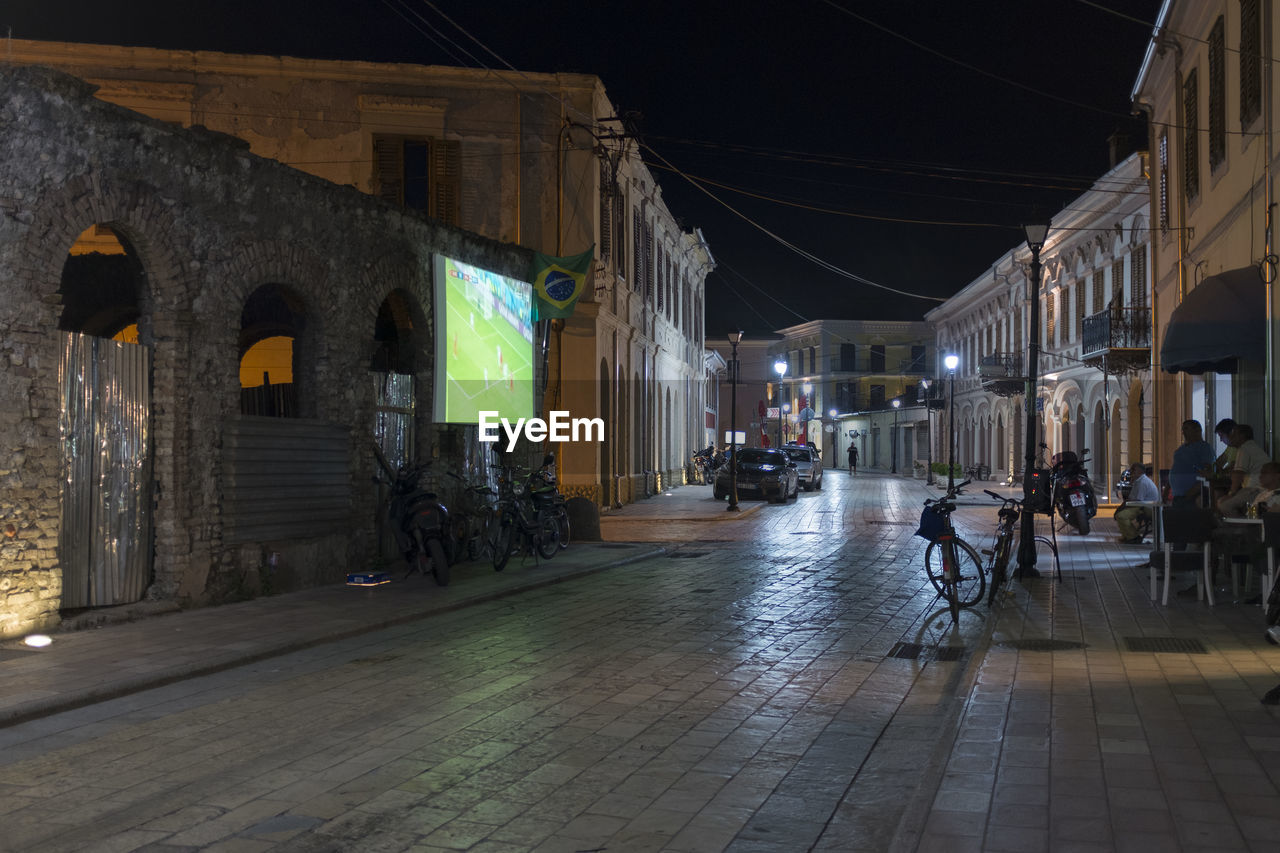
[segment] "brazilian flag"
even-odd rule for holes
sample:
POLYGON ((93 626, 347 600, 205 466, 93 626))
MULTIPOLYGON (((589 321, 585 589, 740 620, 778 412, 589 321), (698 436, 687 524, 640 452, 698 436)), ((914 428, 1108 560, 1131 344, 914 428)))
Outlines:
POLYGON ((586 252, 573 256, 561 258, 535 253, 533 272, 533 285, 536 298, 536 319, 553 319, 570 317, 573 313, 576 302, 585 290, 586 277, 594 257, 594 244, 586 252))

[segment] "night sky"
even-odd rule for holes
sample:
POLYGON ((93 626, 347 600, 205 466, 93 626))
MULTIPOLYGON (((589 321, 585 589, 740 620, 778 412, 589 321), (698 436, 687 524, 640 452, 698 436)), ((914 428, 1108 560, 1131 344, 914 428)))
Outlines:
POLYGON ((896 295, 824 269, 824 263, 896 290, 941 298, 955 293, 1021 240, 1020 222, 1052 216, 1109 168, 1107 137, 1117 129, 1145 147, 1145 126, 1131 115, 1129 98, 1159 5, 1158 0, 880 0, 730 0, 532 2, 508 0, 266 0, 89 2, 11 0, 0 6, 0 26, 23 38, 345 59, 362 59, 597 74, 621 112, 630 112, 671 211, 687 227, 701 227, 720 266, 708 279, 707 335, 714 338, 731 328, 762 332, 817 318, 918 320, 938 302, 896 295), (659 157, 691 177, 713 182, 713 200, 680 175, 661 168, 659 157), (806 259, 746 222, 743 216, 822 262, 806 259))

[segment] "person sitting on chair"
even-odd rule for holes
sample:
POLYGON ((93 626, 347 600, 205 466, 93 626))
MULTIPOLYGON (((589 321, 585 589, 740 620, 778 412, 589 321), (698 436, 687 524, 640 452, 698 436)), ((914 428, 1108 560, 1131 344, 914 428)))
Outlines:
POLYGON ((1159 489, 1147 474, 1143 463, 1132 463, 1128 469, 1131 477, 1128 497, 1115 512, 1115 519, 1120 531, 1121 543, 1132 545, 1141 544, 1144 539, 1139 526, 1141 522, 1149 523, 1152 517, 1152 508, 1148 506, 1130 506, 1130 502, 1149 502, 1158 504, 1160 500, 1159 489))

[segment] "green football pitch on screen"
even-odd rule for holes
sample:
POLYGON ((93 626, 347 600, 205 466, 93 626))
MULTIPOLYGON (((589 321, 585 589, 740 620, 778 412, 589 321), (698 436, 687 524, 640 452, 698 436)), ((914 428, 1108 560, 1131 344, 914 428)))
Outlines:
POLYGON ((533 285, 438 254, 435 258, 436 294, 436 390, 433 417, 436 422, 476 424, 481 411, 493 411, 513 422, 518 418, 528 418, 534 415, 533 285))

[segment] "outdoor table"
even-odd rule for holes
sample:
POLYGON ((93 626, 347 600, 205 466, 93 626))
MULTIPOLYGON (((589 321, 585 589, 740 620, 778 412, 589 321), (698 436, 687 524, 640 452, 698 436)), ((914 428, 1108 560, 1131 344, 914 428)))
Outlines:
MULTIPOLYGON (((1263 519, 1259 518, 1246 518, 1224 517, 1222 521, 1226 532, 1243 540, 1252 543, 1262 544, 1264 539, 1263 519)), ((1233 560, 1231 568, 1233 595, 1238 598, 1239 594, 1239 581, 1233 560)), ((1246 584, 1249 580, 1252 572, 1252 559, 1250 559, 1249 566, 1246 576, 1246 584)), ((1229 560, 1233 555, 1227 555, 1229 560)), ((1265 607, 1265 593, 1263 605, 1265 607)))

